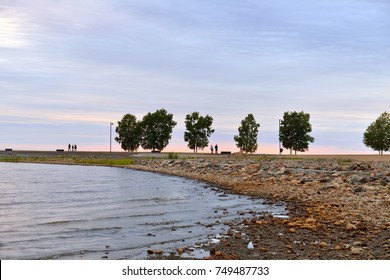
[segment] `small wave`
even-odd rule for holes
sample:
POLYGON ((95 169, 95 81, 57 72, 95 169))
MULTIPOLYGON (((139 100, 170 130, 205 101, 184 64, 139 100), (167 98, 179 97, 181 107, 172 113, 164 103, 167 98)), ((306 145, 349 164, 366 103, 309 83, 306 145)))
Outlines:
POLYGON ((124 228, 119 226, 118 226, 115 226, 111 227, 107 227, 87 228, 74 228, 66 229, 56 232, 56 238, 65 239, 69 238, 73 238, 72 234, 76 234, 93 232, 110 231, 113 233, 114 233, 124 228))
POLYGON ((43 223, 40 223, 33 226, 45 226, 50 225, 48 226, 63 225, 73 223, 75 223, 84 222, 88 220, 84 220, 79 219, 75 220, 61 220, 51 221, 43 223))
POLYGON ((166 225, 171 225, 176 223, 179 221, 164 221, 162 222, 146 223, 144 224, 147 225, 153 226, 166 225))
POLYGON ((96 228, 82 229, 78 229, 77 232, 82 232, 87 231, 87 232, 104 231, 117 231, 122 229, 124 227, 119 227, 120 226, 116 227, 106 227, 96 228))
POLYGON ((67 224, 73 222, 79 222, 82 220, 66 220, 62 221, 55 221, 42 224, 45 225, 54 225, 63 224, 67 224))
POLYGON ((162 216, 166 215, 168 213, 166 212, 163 212, 159 213, 154 213, 142 214, 138 214, 126 216, 129 218, 147 217, 162 216))
POLYGON ((137 218, 148 217, 163 216, 167 214, 167 212, 156 212, 156 213, 136 214, 133 215, 117 216, 100 217, 98 218, 85 220, 81 219, 71 220, 63 220, 53 221, 37 224, 37 226, 45 225, 50 226, 65 225, 75 223, 93 222, 96 221, 104 221, 120 219, 125 218, 137 218))
POLYGON ((179 196, 177 197, 158 197, 152 198, 152 200, 157 202, 172 201, 189 200, 190 198, 190 196, 179 196))

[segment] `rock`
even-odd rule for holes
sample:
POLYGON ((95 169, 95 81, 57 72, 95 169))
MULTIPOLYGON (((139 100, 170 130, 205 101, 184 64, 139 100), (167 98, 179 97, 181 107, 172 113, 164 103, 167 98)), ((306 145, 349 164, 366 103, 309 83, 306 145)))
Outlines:
POLYGON ((151 255, 154 254, 161 254, 164 252, 161 250, 147 250, 147 254, 151 255))
POLYGON ((308 220, 307 218, 305 222, 309 224, 314 223, 316 223, 316 219, 312 218, 308 218, 308 220))
POLYGON ((323 248, 327 247, 329 245, 325 242, 320 242, 319 246, 323 248))
POLYGON ((351 253, 354 255, 358 255, 362 253, 363 251, 363 249, 362 248, 352 247, 351 249, 351 253))
POLYGON ((325 186, 319 189, 322 191, 328 191, 333 189, 333 190, 338 188, 340 187, 339 184, 335 183, 334 184, 330 184, 325 186))
POLYGON ((368 229, 367 226, 361 223, 360 223, 356 226, 357 228, 357 230, 364 231, 366 231, 368 229))
POLYGON ((390 200, 383 200, 381 204, 386 207, 390 207, 390 200))
POLYGON ((354 190, 355 194, 356 193, 364 192, 365 191, 364 187, 360 186, 358 188, 357 186, 354 190))
POLYGON ((334 179, 333 182, 339 184, 345 183, 344 182, 344 180, 342 178, 338 177, 334 179))
POLYGON ((369 180, 365 177, 364 177, 360 179, 359 182, 360 183, 364 184, 369 182, 369 180))
POLYGON ((349 222, 346 226, 346 230, 349 231, 353 231, 357 230, 357 227, 354 225, 350 223, 349 222))
POLYGON ((357 241, 353 243, 352 246, 357 247, 366 247, 367 245, 367 243, 361 241, 357 241))
POLYGON ((338 251, 342 250, 342 247, 340 245, 336 245, 334 248, 334 250, 338 251))
POLYGON ((253 245, 252 241, 250 241, 247 246, 247 247, 249 250, 253 250, 254 249, 254 245, 253 245))
POLYGON ((386 179, 385 181, 384 179, 380 181, 380 184, 383 186, 387 186, 388 184, 388 180, 386 179))
POLYGON ((322 178, 321 180, 320 178, 320 183, 330 183, 332 180, 329 178, 322 178))
POLYGON ((312 183, 313 181, 313 179, 312 179, 304 178, 306 179, 302 179, 300 182, 300 184, 312 183))

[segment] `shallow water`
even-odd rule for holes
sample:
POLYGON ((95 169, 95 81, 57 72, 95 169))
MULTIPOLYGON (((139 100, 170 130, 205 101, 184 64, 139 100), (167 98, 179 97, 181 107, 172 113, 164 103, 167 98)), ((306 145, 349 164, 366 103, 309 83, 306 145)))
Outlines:
POLYGON ((142 259, 146 257, 146 251, 150 249, 167 250, 209 241, 219 234, 227 230, 222 222, 240 217, 238 213, 252 209, 257 212, 268 211, 276 215, 285 215, 285 206, 265 205, 261 201, 235 195, 227 195, 216 188, 197 181, 126 169, 105 167, 52 165, 15 163, 0 163, 0 259, 99 259, 103 258, 116 259, 142 259))

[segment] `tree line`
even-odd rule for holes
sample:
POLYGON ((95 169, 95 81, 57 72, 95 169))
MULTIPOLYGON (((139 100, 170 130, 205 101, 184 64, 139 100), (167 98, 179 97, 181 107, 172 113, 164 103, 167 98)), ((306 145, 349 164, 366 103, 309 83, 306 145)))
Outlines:
MULTIPOLYGON (((115 139, 124 151, 135 151, 140 147, 146 150, 161 151, 168 145, 172 135, 173 129, 177 124, 173 119, 173 114, 169 113, 163 108, 154 112, 146 114, 141 120, 137 120, 136 116, 132 114, 125 114, 116 127, 116 132, 118 135, 115 139)), ((312 130, 310 122, 310 114, 303 112, 295 112, 285 112, 283 118, 280 122, 279 133, 279 139, 283 147, 290 150, 290 155, 294 151, 295 153, 308 151, 310 143, 313 143, 315 139, 309 134, 312 130)), ((196 153, 209 145, 209 138, 216 131, 212 127, 214 118, 209 115, 202 116, 199 112, 194 112, 190 114, 187 114, 184 121, 186 129, 184 133, 184 141, 187 142, 187 146, 196 153)), ((364 134, 363 141, 365 145, 381 152, 390 150, 390 114, 385 112, 373 123, 369 126, 364 134)), ((237 147, 242 151, 246 153, 255 153, 258 147, 258 135, 260 124, 256 122, 253 114, 249 114, 241 121, 241 125, 238 128, 238 134, 233 137, 237 147)))

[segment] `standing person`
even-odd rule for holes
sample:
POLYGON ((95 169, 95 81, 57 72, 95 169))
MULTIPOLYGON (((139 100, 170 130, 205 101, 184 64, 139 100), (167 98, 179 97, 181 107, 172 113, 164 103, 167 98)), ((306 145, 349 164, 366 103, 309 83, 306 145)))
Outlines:
POLYGON ((218 154, 218 145, 216 143, 215 148, 215 154, 218 154))
POLYGON ((71 150, 71 144, 68 144, 68 152, 72 151, 71 150))
POLYGON ((77 150, 77 145, 75 143, 74 148, 76 152, 77 150))
POLYGON ((211 153, 212 155, 214 150, 213 145, 210 146, 211 153))

